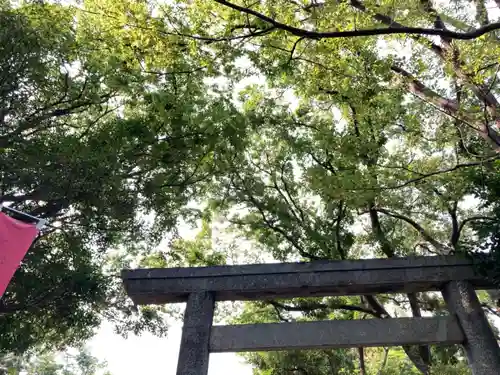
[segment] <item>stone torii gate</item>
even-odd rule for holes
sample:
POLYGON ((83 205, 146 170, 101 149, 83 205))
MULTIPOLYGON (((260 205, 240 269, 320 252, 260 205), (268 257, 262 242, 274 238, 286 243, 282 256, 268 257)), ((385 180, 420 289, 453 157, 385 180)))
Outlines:
POLYGON ((453 256, 437 256, 345 261, 318 261, 306 263, 289 263, 204 267, 124 270, 122 276, 127 293, 136 304, 159 304, 187 302, 177 370, 177 375, 207 375, 209 354, 220 352, 263 351, 280 350, 441 344, 439 345, 463 344, 474 375, 500 375, 500 349, 475 293, 475 289, 491 289, 493 285, 475 273, 471 260, 453 256), (264 300, 284 298, 424 292, 441 291, 451 315, 439 317, 377 319, 359 320, 335 320, 308 322, 231 325, 212 325, 215 302, 231 300, 264 300))

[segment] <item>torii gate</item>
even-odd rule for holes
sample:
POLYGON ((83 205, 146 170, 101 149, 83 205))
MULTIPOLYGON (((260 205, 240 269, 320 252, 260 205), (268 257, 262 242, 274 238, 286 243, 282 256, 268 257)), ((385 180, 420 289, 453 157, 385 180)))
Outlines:
POLYGON ((454 256, 436 256, 344 261, 318 261, 306 263, 288 263, 203 267, 123 270, 122 277, 127 293, 136 304, 158 304, 187 302, 177 370, 177 375, 208 375, 209 353, 277 350, 442 344, 462 344, 465 348, 470 366, 474 375, 500 375, 500 349, 475 293, 475 289, 490 289, 495 286, 476 274, 471 260, 454 256), (346 321, 338 320, 307 322, 231 325, 212 325, 215 301, 240 300, 266 300, 279 298, 360 295, 409 292, 441 291, 451 315, 440 317, 376 319, 346 321))

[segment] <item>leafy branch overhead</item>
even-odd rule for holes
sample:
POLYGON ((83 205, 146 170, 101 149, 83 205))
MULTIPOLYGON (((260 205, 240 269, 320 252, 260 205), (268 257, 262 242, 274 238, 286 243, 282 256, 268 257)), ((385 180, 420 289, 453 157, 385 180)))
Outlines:
MULTIPOLYGON (((386 28, 379 28, 341 31, 324 31, 324 32, 302 29, 287 25, 248 7, 238 5, 225 0, 212 0, 230 8, 256 17, 272 26, 272 28, 267 29, 266 33, 277 29, 286 31, 296 36, 315 39, 330 38, 340 38, 370 36, 397 34, 407 34, 430 35, 453 39, 468 40, 478 38, 486 34, 500 29, 500 23, 492 23, 467 32, 457 32, 440 28, 432 28, 412 27, 404 26, 400 24, 393 24, 386 28)), ((364 7, 360 1, 350 0, 351 5, 359 8, 364 7)), ((302 9, 311 9, 311 7, 305 7, 302 9)), ((320 7, 321 3, 316 5, 320 7)), ((343 3, 339 0, 339 4, 343 3)))

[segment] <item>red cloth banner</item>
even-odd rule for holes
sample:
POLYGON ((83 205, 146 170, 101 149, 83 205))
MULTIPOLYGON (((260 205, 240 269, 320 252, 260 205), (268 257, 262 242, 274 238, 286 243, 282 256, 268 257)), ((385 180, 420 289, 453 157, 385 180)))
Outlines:
POLYGON ((0 299, 8 285, 37 235, 38 231, 35 224, 29 224, 16 220, 0 211, 0 299))

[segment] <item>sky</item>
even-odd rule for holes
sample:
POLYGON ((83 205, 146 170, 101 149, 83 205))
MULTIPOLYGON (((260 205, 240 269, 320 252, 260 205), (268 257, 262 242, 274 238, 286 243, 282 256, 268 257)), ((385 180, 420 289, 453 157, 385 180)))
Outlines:
MULTIPOLYGON (((114 375, 135 375, 140 374, 161 375, 172 375, 176 373, 176 369, 181 335, 181 324, 174 321, 166 338, 159 338, 149 334, 145 334, 139 337, 131 335, 127 340, 113 333, 113 327, 109 324, 103 325, 96 336, 90 341, 89 346, 93 355, 102 360, 106 360, 108 364, 108 370, 114 375)), ((210 354, 208 375, 252 375, 251 367, 243 362, 242 358, 233 353, 210 354)))

